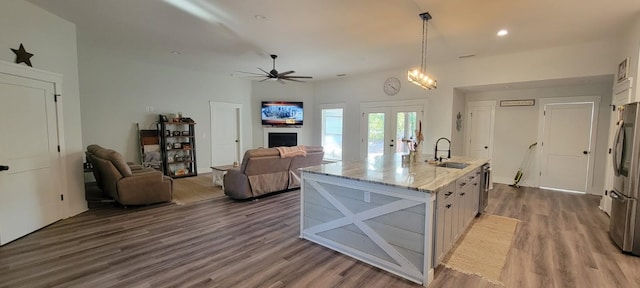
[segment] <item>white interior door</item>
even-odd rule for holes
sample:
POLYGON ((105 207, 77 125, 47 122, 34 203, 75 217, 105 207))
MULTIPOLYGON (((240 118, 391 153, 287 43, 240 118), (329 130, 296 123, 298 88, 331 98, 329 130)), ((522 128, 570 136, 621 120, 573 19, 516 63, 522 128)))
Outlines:
POLYGON ((229 165, 235 162, 240 162, 241 142, 241 135, 240 131, 241 123, 241 104, 226 103, 218 102, 210 102, 211 120, 211 144, 212 166, 229 165))
POLYGON ((474 102, 468 102, 467 107, 466 127, 465 130, 467 135, 466 148, 467 146, 466 153, 468 157, 476 158, 491 159, 493 150, 494 123, 495 115, 495 101, 478 101, 474 102))
POLYGON ((54 97, 55 90, 52 83, 0 73, 0 124, 0 160, 0 165, 9 166, 9 170, 0 171, 0 246, 61 219, 61 210, 59 164, 56 112, 54 97))
POLYGON ((417 138, 418 121, 422 116, 422 106, 398 106, 396 107, 378 107, 365 109, 363 113, 363 125, 362 129, 365 131, 363 139, 365 153, 370 165, 379 165, 383 155, 387 154, 402 153, 407 153, 409 149, 409 144, 405 141, 417 138))
POLYGON ((594 102, 583 102, 581 103, 553 103, 544 105, 544 121, 542 134, 540 187, 575 192, 586 192, 592 160, 591 151, 594 146, 592 135, 594 135, 594 102))

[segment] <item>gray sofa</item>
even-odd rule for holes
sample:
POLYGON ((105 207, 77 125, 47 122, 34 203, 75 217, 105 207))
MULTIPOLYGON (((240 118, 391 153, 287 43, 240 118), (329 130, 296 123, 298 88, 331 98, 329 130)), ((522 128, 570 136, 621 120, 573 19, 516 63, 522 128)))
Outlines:
POLYGON ((240 167, 228 170, 224 177, 224 191, 227 196, 234 199, 248 199, 271 193, 292 189, 300 187, 300 175, 299 168, 311 166, 320 165, 324 154, 322 146, 305 146, 307 155, 291 157, 281 158, 279 151, 275 148, 261 148, 246 150, 240 167))
POLYGON ((163 175, 161 171, 156 170, 135 165, 126 162, 121 154, 113 150, 104 148, 97 145, 89 145, 86 152, 87 160, 93 164, 93 170, 97 185, 107 195, 123 205, 141 205, 172 201, 172 196, 173 180, 169 177, 163 175))

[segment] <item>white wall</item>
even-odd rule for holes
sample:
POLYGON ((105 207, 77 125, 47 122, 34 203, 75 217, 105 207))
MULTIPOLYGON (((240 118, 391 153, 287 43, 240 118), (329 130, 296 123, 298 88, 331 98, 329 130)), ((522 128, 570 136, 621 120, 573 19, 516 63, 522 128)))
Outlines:
MULTIPOLYGON (((414 85, 407 82, 406 71, 393 70, 393 71, 376 72, 368 74, 342 78, 329 81, 315 82, 314 101, 316 107, 321 104, 345 103, 344 118, 343 157, 343 161, 356 160, 360 158, 360 104, 370 102, 381 102, 411 100, 424 100, 430 92, 421 89, 414 85), (383 90, 383 83, 389 77, 396 77, 401 80, 401 88, 398 94, 394 96, 387 96, 383 90)), ((317 115, 314 137, 317 143, 321 143, 320 137, 321 125, 320 119, 321 115, 317 115)), ((430 132, 429 125, 434 125, 431 123, 423 123, 423 129, 430 132)), ((431 142, 427 140, 423 147, 432 147, 431 142)), ((429 153, 428 149, 422 149, 424 153, 429 153)), ((449 134, 437 136, 444 136, 449 137, 449 134)), ((430 136, 428 132, 425 138, 430 136)), ((427 115, 427 119, 434 119, 429 117, 427 115)), ((452 109, 449 105, 448 109, 452 109)))
POLYGON ((454 89, 453 94, 453 100, 452 104, 453 108, 452 127, 452 133, 451 137, 452 145, 451 144, 452 155, 466 155, 465 150, 463 150, 464 144, 464 133, 466 125, 465 120, 465 94, 458 89, 454 89), (460 130, 457 130, 456 122, 458 113, 460 113, 461 117, 461 121, 460 130))
MULTIPOLYGON (((320 134, 319 130, 314 130, 315 115, 316 111, 313 99, 314 95, 313 84, 309 83, 298 83, 289 81, 283 84, 273 81, 258 82, 254 81, 252 90, 251 107, 245 112, 254 115, 253 122, 246 122, 252 124, 253 142, 253 148, 262 147, 267 147, 267 143, 264 143, 264 127, 272 128, 269 126, 262 126, 260 114, 262 101, 296 101, 303 102, 304 114, 303 124, 300 128, 300 132, 298 140, 298 145, 320 145, 319 136, 316 140, 312 135, 320 134)), ((279 129, 291 129, 285 127, 279 129)))
POLYGON ((63 212, 65 217, 74 215, 86 210, 87 206, 84 193, 83 174, 82 164, 84 155, 82 145, 78 71, 78 62, 76 42, 76 28, 74 24, 60 18, 28 2, 20 0, 4 0, 1 5, 0 14, 0 60, 15 63, 15 55, 9 48, 17 49, 22 42, 27 52, 34 54, 31 60, 33 67, 63 75, 62 98, 65 145, 67 173, 65 197, 67 209, 63 212))
MULTIPOLYGON (((591 151, 595 158, 594 176, 591 183, 592 188, 589 192, 595 194, 602 194, 604 185, 604 174, 608 143, 610 108, 612 83, 602 83, 560 87, 466 93, 466 102, 475 101, 496 100, 497 105, 495 115, 494 150, 492 165, 493 180, 499 183, 512 184, 515 175, 528 152, 528 146, 537 141, 540 103, 541 98, 584 96, 601 96, 600 102, 596 140, 596 147, 591 151), (499 106, 500 100, 516 100, 519 99, 536 99, 536 106, 504 107, 499 106)), ((539 169, 535 160, 541 147, 537 146, 524 176, 519 184, 523 186, 535 186, 538 180, 539 169)))
POLYGON ((623 39, 620 51, 618 52, 618 56, 615 63, 619 63, 628 57, 629 59, 628 77, 633 77, 635 83, 633 86, 635 91, 633 92, 636 96, 636 99, 640 100, 640 91, 638 91, 638 86, 640 83, 640 79, 638 79, 640 75, 640 12, 638 12, 633 23, 629 28, 625 38, 623 39))
POLYGON ((497 56, 468 58, 449 63, 435 63, 428 66, 428 70, 439 81, 437 90, 424 91, 406 80, 407 67, 389 71, 380 72, 315 83, 315 104, 346 103, 345 117, 344 160, 359 159, 359 102, 387 101, 428 98, 429 104, 426 112, 425 135, 425 147, 431 147, 438 137, 452 137, 455 141, 452 146, 455 151, 461 149, 460 140, 462 135, 454 133, 455 116, 460 108, 459 98, 454 108, 455 89, 460 87, 580 77, 600 75, 613 75, 617 68, 616 55, 617 43, 603 42, 587 43, 580 45, 522 52, 497 56), (396 96, 389 97, 384 94, 382 87, 384 80, 391 76, 399 77, 402 83, 402 88, 396 96))
MULTIPOLYGON (((197 124, 195 128, 198 172, 210 172, 211 160, 210 113, 209 101, 243 104, 243 123, 252 123, 254 115, 251 105, 251 82, 243 79, 234 79, 228 75, 159 64, 165 62, 102 49, 83 42, 80 34, 79 49, 82 99, 83 145, 97 144, 121 152, 128 161, 140 162, 136 123, 141 123, 141 129, 155 129, 154 121, 158 121, 158 114, 176 113, 182 112, 183 116, 192 118, 197 124), (154 111, 150 112, 146 110, 147 106, 153 107, 154 111)), ((252 135, 250 129, 243 129, 243 150, 252 147, 252 135)), ((176 56, 167 52, 166 57, 176 56)))

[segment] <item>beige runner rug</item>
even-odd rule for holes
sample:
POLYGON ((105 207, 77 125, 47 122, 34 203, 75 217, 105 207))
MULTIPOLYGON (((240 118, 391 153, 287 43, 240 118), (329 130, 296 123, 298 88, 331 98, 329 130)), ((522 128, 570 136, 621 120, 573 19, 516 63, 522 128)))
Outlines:
POLYGON ((206 200, 224 197, 224 192, 219 185, 213 185, 211 173, 207 173, 192 177, 178 178, 173 180, 173 191, 172 196, 173 200, 176 204, 181 205, 206 200))
POLYGON ((468 274, 473 274, 478 275, 494 283, 503 284, 498 280, 505 264, 507 255, 511 246, 516 227, 520 221, 516 219, 494 215, 482 214, 472 225, 457 246, 443 261, 446 267, 468 274))

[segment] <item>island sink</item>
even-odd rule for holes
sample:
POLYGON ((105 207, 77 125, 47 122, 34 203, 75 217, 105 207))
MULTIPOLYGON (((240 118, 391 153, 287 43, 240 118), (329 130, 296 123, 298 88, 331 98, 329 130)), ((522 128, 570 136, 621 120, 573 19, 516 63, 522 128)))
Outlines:
POLYGON ((463 169, 470 165, 466 163, 454 162, 441 162, 443 163, 438 163, 437 166, 441 167, 459 169, 463 169))

